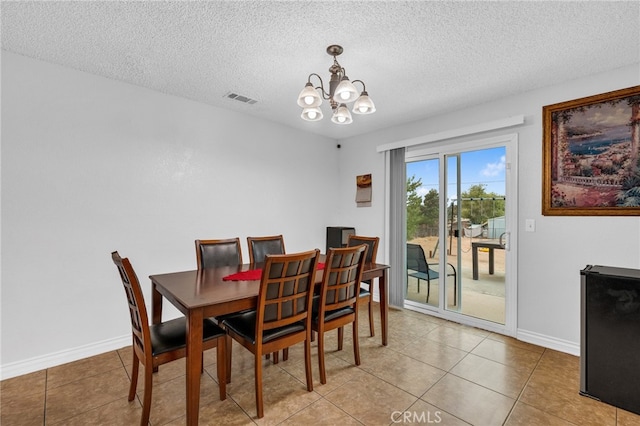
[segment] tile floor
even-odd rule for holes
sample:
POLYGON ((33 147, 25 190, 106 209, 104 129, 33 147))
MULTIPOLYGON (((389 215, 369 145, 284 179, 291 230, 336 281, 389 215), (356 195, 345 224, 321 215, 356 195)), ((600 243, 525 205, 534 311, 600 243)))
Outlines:
MULTIPOLYGON (((202 377, 200 425, 276 425, 386 425, 399 424, 480 425, 639 425, 640 416, 579 395, 579 358, 505 337, 410 311, 390 310, 389 347, 381 347, 378 322, 376 337, 369 337, 365 311, 360 316, 361 367, 353 366, 352 340, 347 337, 343 351, 337 352, 335 330, 327 336, 327 384, 320 385, 316 355, 313 360, 314 392, 306 392, 302 345, 291 348, 289 360, 276 365, 264 360, 265 417, 256 419, 253 374, 253 359, 249 352, 236 344, 233 349, 232 383, 228 387, 228 399, 219 401, 216 381, 215 350, 205 354, 205 372, 202 377)), ((130 403, 127 399, 131 358, 130 347, 10 379, 1 382, 1 425, 135 425, 139 424, 141 409, 139 398, 130 403)), ((154 378, 151 425, 185 425, 185 376, 184 359, 162 366, 154 378)), ((142 397, 139 379, 138 397, 142 397)))

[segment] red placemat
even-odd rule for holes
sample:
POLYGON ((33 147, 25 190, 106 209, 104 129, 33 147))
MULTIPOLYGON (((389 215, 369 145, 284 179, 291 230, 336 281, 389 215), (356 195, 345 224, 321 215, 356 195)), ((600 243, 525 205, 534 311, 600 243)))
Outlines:
MULTIPOLYGON (((237 281, 256 280, 260 280, 262 273, 262 269, 255 269, 236 273, 223 277, 223 281, 237 281)), ((318 263, 318 269, 324 269, 324 263, 318 263)))

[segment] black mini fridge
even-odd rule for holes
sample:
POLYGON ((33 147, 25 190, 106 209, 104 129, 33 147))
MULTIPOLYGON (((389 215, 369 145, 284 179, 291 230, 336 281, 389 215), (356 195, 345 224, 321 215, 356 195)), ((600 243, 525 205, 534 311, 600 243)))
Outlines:
POLYGON ((640 270, 594 265, 588 265, 581 273, 581 347, 580 370, 580 393, 625 410, 640 414, 640 270))

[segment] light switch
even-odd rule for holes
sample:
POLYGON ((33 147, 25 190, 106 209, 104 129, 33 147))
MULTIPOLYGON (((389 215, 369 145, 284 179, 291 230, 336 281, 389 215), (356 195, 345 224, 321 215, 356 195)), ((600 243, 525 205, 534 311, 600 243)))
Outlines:
POLYGON ((535 220, 533 219, 526 219, 525 224, 525 231, 528 232, 535 232, 535 220))

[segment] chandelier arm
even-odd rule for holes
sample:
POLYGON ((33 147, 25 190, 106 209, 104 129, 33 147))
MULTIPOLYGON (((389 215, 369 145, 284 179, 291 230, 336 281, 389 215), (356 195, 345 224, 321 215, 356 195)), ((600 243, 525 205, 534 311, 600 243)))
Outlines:
POLYGON ((366 87, 364 82, 360 80, 353 80, 352 83, 356 83, 357 82, 361 83, 363 87, 363 91, 366 91, 366 87))
POLYGON ((320 86, 314 87, 315 89, 319 89, 324 100, 329 100, 330 98, 330 94, 325 91, 323 83, 321 76, 315 73, 311 73, 308 78, 308 82, 311 83, 311 78, 312 76, 316 76, 320 82, 320 86))

